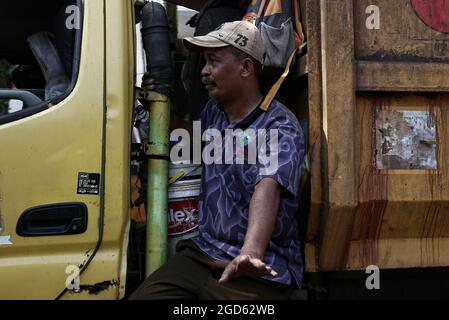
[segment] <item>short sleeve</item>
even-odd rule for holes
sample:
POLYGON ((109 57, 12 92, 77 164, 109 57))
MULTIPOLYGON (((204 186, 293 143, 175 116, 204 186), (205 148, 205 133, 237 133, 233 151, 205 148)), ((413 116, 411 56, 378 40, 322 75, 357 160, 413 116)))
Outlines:
POLYGON ((265 153, 264 157, 258 157, 258 171, 256 180, 256 184, 265 178, 271 178, 278 182, 283 188, 287 195, 294 198, 298 196, 299 192, 301 175, 301 168, 304 159, 305 145, 304 136, 301 128, 297 120, 290 117, 285 117, 275 120, 267 131, 266 138, 266 151, 259 149, 259 152, 265 153))

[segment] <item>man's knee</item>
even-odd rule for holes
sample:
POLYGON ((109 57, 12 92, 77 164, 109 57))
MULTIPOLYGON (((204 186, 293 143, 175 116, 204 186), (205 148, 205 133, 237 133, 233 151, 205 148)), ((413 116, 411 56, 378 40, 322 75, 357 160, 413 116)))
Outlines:
POLYGON ((196 259, 191 249, 187 249, 177 254, 164 265, 149 276, 129 298, 133 300, 146 299, 195 299, 206 281, 209 272, 208 267, 196 259))

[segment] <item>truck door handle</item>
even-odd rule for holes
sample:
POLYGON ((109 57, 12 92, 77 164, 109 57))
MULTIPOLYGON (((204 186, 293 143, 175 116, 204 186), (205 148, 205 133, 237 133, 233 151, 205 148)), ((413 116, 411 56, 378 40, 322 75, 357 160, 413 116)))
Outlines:
POLYGON ((88 220, 88 211, 87 206, 83 203, 65 203, 61 204, 53 204, 35 207, 26 210, 19 219, 16 228, 16 232, 19 236, 26 237, 34 237, 83 234, 87 230, 88 220))

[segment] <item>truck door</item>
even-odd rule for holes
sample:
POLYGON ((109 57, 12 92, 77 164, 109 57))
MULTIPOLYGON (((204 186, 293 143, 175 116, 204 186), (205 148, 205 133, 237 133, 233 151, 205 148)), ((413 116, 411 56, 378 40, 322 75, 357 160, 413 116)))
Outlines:
POLYGON ((104 1, 46 0, 42 1, 2 1, 0 5, 0 125, 0 299, 55 299, 66 288, 82 291, 77 276, 79 268, 85 267, 100 240, 102 220, 103 143, 105 109, 104 84, 104 1))

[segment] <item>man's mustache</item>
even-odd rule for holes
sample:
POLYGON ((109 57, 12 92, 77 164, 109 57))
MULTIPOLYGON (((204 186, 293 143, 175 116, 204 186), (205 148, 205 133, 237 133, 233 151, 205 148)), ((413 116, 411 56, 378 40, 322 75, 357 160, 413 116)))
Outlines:
POLYGON ((203 77, 202 80, 201 80, 204 85, 216 85, 216 82, 212 79, 208 77, 203 77))

